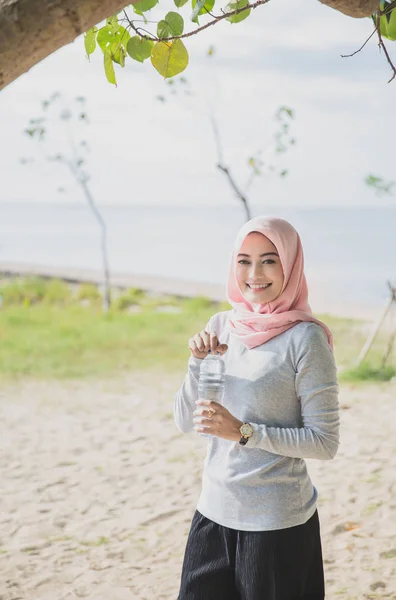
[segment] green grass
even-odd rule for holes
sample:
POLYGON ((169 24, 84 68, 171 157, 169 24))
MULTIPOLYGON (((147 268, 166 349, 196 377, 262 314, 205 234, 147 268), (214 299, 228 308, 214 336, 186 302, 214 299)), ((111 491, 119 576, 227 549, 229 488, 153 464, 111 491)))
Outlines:
MULTIPOLYGON (((120 293, 110 313, 105 316, 101 311, 101 300, 94 285, 82 285, 72 294, 71 287, 63 282, 30 278, 1 285, 0 290, 4 303, 0 313, 0 376, 3 380, 27 377, 38 379, 55 378, 59 379, 109 377, 124 372, 148 370, 172 371, 185 369, 189 354, 188 339, 203 328, 213 313, 230 308, 227 303, 214 303, 206 298, 179 299, 175 297, 153 297, 136 288, 120 293), (177 306, 180 312, 157 312, 158 307, 177 306), (141 312, 130 314, 126 308, 134 304, 139 305, 141 312)), ((336 361, 340 368, 340 380, 358 382, 377 380, 384 381, 396 376, 396 364, 380 370, 380 359, 384 350, 384 338, 377 341, 370 353, 370 364, 365 364, 356 370, 353 365, 366 339, 368 332, 367 322, 352 319, 338 318, 328 315, 316 315, 330 327, 334 336, 336 361)))
POLYGON ((379 367, 380 366, 374 367, 370 364, 364 363, 357 368, 352 368, 345 371, 340 374, 340 381, 351 382, 362 381, 360 382, 376 381, 380 382, 389 381, 396 377, 396 367, 390 365, 383 368, 379 367))
POLYGON ((99 311, 79 306, 63 308, 40 304, 31 307, 15 306, 0 311, 0 377, 7 378, 25 377, 44 378, 81 378, 112 375, 118 372, 158 368, 162 370, 182 368, 188 357, 188 339, 205 325, 214 309, 191 314, 187 313, 174 314, 147 312, 131 315, 115 311, 105 315, 99 311))
POLYGON ((335 355, 337 363, 340 367, 339 380, 342 382, 353 382, 353 383, 373 381, 380 382, 388 381, 396 376, 396 365, 394 360, 383 368, 381 364, 386 345, 386 331, 380 331, 372 346, 365 362, 356 367, 355 363, 371 329, 372 324, 356 319, 339 318, 328 315, 317 315, 317 318, 321 319, 328 325, 334 335, 335 355))

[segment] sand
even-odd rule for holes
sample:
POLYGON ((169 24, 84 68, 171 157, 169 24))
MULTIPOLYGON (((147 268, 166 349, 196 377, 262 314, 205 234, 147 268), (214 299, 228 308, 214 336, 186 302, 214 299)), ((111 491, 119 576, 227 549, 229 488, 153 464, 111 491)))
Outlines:
MULTIPOLYGON (((0 555, 0 600, 71 600, 77 598, 96 600, 176 600, 186 538, 200 488, 201 471, 206 441, 194 433, 186 435, 179 433, 172 420, 173 394, 180 384, 182 375, 140 374, 117 380, 89 382, 23 382, 2 387, 0 401, 1 452, 0 555)), ((396 597, 396 383, 361 387, 341 387, 342 444, 334 461, 307 461, 311 475, 320 495, 319 505, 328 599, 364 600, 396 597)))

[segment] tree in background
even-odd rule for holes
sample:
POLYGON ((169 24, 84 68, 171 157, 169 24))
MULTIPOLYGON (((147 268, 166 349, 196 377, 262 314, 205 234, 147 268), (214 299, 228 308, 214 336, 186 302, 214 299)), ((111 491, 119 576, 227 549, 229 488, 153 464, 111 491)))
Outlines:
POLYGON ((278 124, 278 128, 274 135, 274 144, 270 147, 265 149, 260 148, 252 155, 248 158, 247 163, 250 172, 245 185, 241 187, 236 181, 231 172, 231 168, 226 163, 224 159, 223 146, 217 122, 213 113, 211 121, 216 143, 218 160, 217 167, 223 172, 236 195, 240 199, 243 204, 247 221, 251 219, 250 201, 248 197, 248 193, 254 180, 258 176, 275 174, 284 179, 288 175, 288 170, 276 165, 276 160, 271 160, 271 154, 279 155, 284 153, 289 149, 290 145, 294 145, 296 141, 290 134, 290 122, 294 117, 294 113, 292 109, 286 106, 282 106, 276 111, 275 118, 278 124))
MULTIPOLYGON (((247 0, 227 0, 215 6, 215 0, 174 0, 175 8, 179 11, 185 4, 194 27, 184 33, 184 19, 177 11, 170 11, 156 24, 156 33, 144 14, 156 5, 160 4, 160 0, 134 0, 126 7, 133 10, 133 15, 128 14, 119 0, 107 0, 101 3, 90 0, 65 0, 61 3, 50 0, 0 0, 0 90, 51 53, 86 32, 85 45, 89 56, 98 44, 103 52, 106 76, 111 83, 116 83, 114 65, 124 66, 127 57, 140 61, 150 58, 153 65, 164 77, 171 77, 183 71, 188 63, 188 52, 182 40, 226 20, 233 25, 247 18, 258 7, 267 4, 270 0, 257 0, 251 3, 247 0), (107 23, 99 29, 96 25, 105 19, 107 23), (205 18, 205 24, 199 24, 199 17, 205 18)), ((391 40, 396 40, 396 15, 393 11, 396 6, 396 1, 376 0, 319 0, 323 3, 353 18, 373 17, 374 30, 368 39, 377 34, 379 46, 383 51, 393 73, 392 80, 396 75, 396 71, 383 40, 384 37, 391 40)), ((324 14, 324 28, 326 23, 324 14)))
MULTIPOLYGON (((294 118, 294 111, 286 106, 279 107, 274 117, 277 127, 273 137, 273 141, 267 148, 259 148, 246 159, 247 173, 246 183, 242 184, 237 181, 232 168, 226 161, 224 146, 221 135, 221 128, 217 119, 215 106, 218 102, 208 101, 208 84, 200 82, 199 91, 194 91, 185 77, 181 76, 167 80, 169 88, 169 95, 177 98, 195 117, 198 113, 207 118, 210 123, 215 143, 217 157, 216 166, 224 175, 235 195, 242 203, 247 222, 252 218, 249 196, 249 192, 255 179, 259 176, 267 176, 275 175, 283 179, 288 175, 288 169, 277 164, 279 156, 287 152, 296 142, 290 131, 291 122, 294 118)), ((167 100, 166 95, 160 95, 156 98, 163 103, 167 100)), ((214 56, 214 48, 210 47, 207 54, 210 58, 214 56)))
MULTIPOLYGON (((40 147, 45 141, 52 145, 52 139, 48 139, 49 134, 53 134, 56 128, 63 124, 68 139, 67 146, 69 151, 43 155, 45 160, 60 163, 66 166, 69 172, 81 189, 89 207, 100 228, 102 262, 103 266, 103 311, 108 313, 111 303, 110 272, 108 255, 107 232, 107 227, 102 215, 94 199, 88 183, 90 179, 86 165, 89 146, 85 139, 75 139, 73 130, 82 128, 77 126, 88 126, 89 122, 86 107, 86 99, 81 96, 74 98, 72 109, 68 103, 63 102, 63 106, 59 106, 62 101, 60 93, 55 93, 49 98, 42 102, 43 116, 30 119, 29 125, 24 131, 31 139, 40 143, 40 147), (56 114, 55 118, 50 118, 50 111, 56 114)), ((26 164, 31 162, 35 159, 21 159, 26 164)), ((59 143, 58 137, 54 134, 55 141, 59 143)), ((58 188, 59 193, 65 188, 58 188)))

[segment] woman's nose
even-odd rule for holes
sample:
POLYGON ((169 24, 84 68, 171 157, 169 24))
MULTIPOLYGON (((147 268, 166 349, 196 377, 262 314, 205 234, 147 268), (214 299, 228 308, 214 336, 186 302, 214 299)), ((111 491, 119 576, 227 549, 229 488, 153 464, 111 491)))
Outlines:
POLYGON ((262 265, 253 263, 251 266, 250 271, 250 277, 254 278, 255 277, 260 276, 262 272, 262 265))

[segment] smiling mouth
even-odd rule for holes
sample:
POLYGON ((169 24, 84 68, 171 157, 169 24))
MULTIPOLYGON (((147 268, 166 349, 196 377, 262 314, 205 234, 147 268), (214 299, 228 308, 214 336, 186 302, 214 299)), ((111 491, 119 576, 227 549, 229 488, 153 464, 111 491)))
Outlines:
POLYGON ((268 283, 270 284, 256 285, 251 284, 246 284, 248 288, 252 290, 253 291, 263 291, 269 288, 272 284, 273 283, 268 283))

